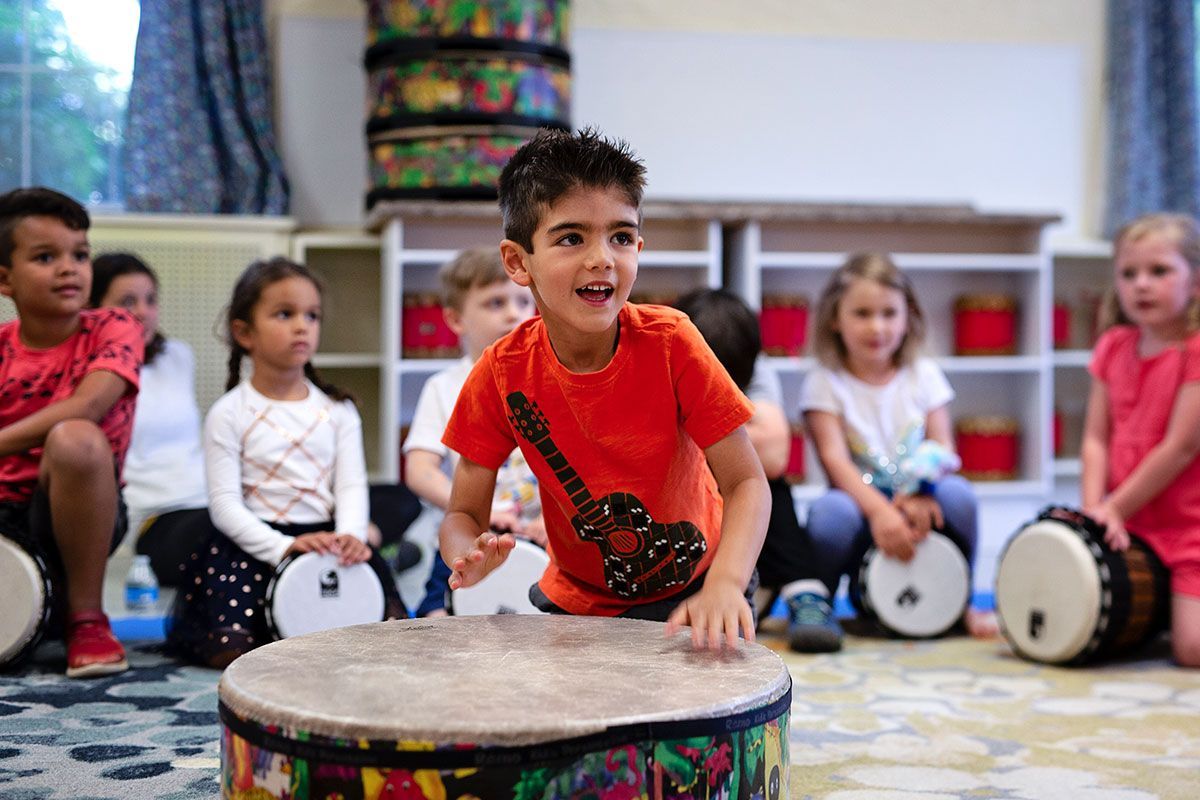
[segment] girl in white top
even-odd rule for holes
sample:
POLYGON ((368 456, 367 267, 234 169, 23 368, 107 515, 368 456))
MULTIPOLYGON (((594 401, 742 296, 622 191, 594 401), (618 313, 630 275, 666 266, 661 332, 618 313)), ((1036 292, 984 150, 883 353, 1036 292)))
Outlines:
MULTIPOLYGON (((818 365, 806 377, 801 400, 805 423, 832 489, 809 508, 808 525, 828 588, 834 591, 841 576, 855 569, 871 544, 887 555, 907 562, 931 529, 939 529, 956 542, 970 563, 973 559, 977 537, 977 504, 969 482, 950 473, 933 482, 926 480, 928 465, 916 461, 918 446, 929 440, 920 453, 939 452, 946 465, 956 467, 948 405, 955 393, 934 361, 917 356, 924 339, 924 318, 909 280, 885 254, 855 255, 830 278, 819 301, 816 320, 818 365)), ((996 626, 993 614, 971 610, 966 614, 966 627, 975 636, 995 635, 996 626)))
POLYGON ((404 614, 389 570, 367 545, 368 493, 360 417, 349 395, 320 380, 310 361, 318 346, 322 315, 320 285, 307 268, 281 258, 253 263, 236 283, 228 314, 231 349, 227 393, 214 404, 206 419, 204 441, 210 512, 216 531, 191 561, 188 579, 180 590, 168 639, 182 655, 219 668, 240 654, 269 641, 263 615, 266 585, 274 569, 286 556, 311 552, 332 553, 345 565, 371 560, 389 598, 389 616, 404 614), (254 369, 249 380, 240 380, 241 360, 248 355, 254 369))
POLYGON ((195 363, 191 348, 182 340, 166 338, 159 329, 159 282, 153 270, 135 255, 114 252, 94 258, 90 304, 94 307, 121 307, 131 312, 144 328, 145 353, 131 439, 124 466, 122 496, 128 510, 128 529, 137 533, 136 551, 150 557, 151 565, 162 585, 177 586, 183 564, 209 530, 204 466, 200 432, 200 414, 195 398, 195 363))

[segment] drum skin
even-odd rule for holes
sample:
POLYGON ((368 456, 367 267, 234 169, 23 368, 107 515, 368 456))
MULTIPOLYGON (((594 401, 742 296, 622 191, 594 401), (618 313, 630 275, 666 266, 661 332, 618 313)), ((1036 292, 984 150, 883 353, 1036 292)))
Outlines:
POLYGON ((496 614, 542 614, 529 599, 529 588, 540 579, 549 563, 549 557, 543 549, 528 541, 518 539, 503 564, 484 578, 481 582, 471 587, 452 590, 451 595, 451 611, 457 616, 496 614))
POLYGON ((0 669, 19 663, 36 647, 48 622, 52 604, 51 586, 45 564, 39 556, 33 555, 12 540, 0 534, 0 582, 5 596, 3 612, 0 616, 0 669))
POLYGON ((963 616, 970 599, 970 571, 966 559, 952 540, 934 530, 919 544, 913 557, 908 563, 888 557, 873 547, 867 551, 861 565, 854 594, 862 611, 875 618, 885 630, 895 635, 912 638, 936 637, 946 633, 963 616))
POLYGON ((602 796, 606 786, 623 785, 629 797, 684 798, 703 785, 712 797, 788 797, 788 714, 792 681, 779 657, 757 644, 743 644, 734 654, 693 650, 687 632, 666 639, 661 623, 589 617, 501 615, 398 621, 355 626, 272 643, 237 659, 223 674, 218 691, 222 724, 222 791, 227 798, 410 797, 489 798, 602 796), (487 691, 464 691, 464 686, 479 685, 482 675, 487 691))
POLYGON ((1093 521, 1070 509, 1052 506, 1018 531, 1005 546, 998 562, 995 597, 1001 631, 1018 656, 1043 663, 1079 665, 1099 660, 1139 647, 1167 627, 1169 612, 1169 575, 1153 551, 1133 535, 1129 550, 1119 554, 1103 543, 1103 531, 1093 521))
POLYGON ((387 611, 385 594, 378 575, 369 561, 347 566, 339 565, 335 555, 311 552, 293 555, 281 562, 268 585, 266 596, 267 624, 274 638, 280 639, 347 625, 384 620, 387 611))

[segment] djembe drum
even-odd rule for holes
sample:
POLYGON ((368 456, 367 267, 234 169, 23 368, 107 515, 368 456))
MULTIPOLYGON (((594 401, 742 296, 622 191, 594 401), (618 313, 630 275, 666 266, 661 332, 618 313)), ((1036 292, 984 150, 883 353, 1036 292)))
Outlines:
POLYGON ((36 647, 48 623, 52 605, 52 589, 45 563, 40 556, 31 553, 7 536, 0 535, 0 580, 5 596, 3 611, 0 615, 0 669, 19 663, 36 647))
POLYGON ((1087 516, 1068 508, 1048 507, 1033 521, 1021 528, 1007 543, 998 562, 995 597, 1001 631, 1017 655, 1035 661, 1057 664, 1081 664, 1101 659, 1138 647, 1164 630, 1168 623, 1170 597, 1168 572, 1151 549, 1134 535, 1126 552, 1114 552, 1103 541, 1104 530, 1087 516))
POLYGON ((963 616, 970 599, 970 573, 966 559, 953 541, 941 533, 932 530, 925 539, 917 545, 913 558, 905 562, 887 556, 873 546, 865 554, 851 587, 851 600, 866 616, 874 618, 887 632, 903 637, 918 638, 934 637, 944 634, 963 616))
POLYGON ((373 552, 370 560, 351 565, 340 565, 335 555, 309 552, 290 556, 279 564, 267 587, 265 604, 266 622, 273 639, 280 639, 349 625, 385 620, 389 611, 384 581, 393 581, 390 571, 379 555, 373 552))
POLYGON ((698 785, 712 797, 787 797, 788 723, 792 681, 777 655, 755 643, 722 653, 694 650, 685 632, 668 640, 658 622, 588 617, 506 615, 384 622, 338 629, 270 644, 236 659, 224 673, 218 688, 222 726, 222 791, 225 798, 427 797, 456 798, 593 797, 619 784, 629 797, 691 798, 698 785))
POLYGON ((544 549, 528 541, 518 539, 503 564, 474 586, 456 589, 450 593, 450 607, 453 614, 457 616, 496 614, 532 614, 543 613, 533 605, 529 598, 530 586, 540 579, 549 563, 549 557, 544 549))

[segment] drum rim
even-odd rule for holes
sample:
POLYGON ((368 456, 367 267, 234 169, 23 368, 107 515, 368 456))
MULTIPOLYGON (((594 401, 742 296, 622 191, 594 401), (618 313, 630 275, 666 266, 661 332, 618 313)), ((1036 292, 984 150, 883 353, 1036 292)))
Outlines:
MULTIPOLYGON (((542 548, 532 542, 522 539, 517 539, 513 552, 509 554, 509 559, 519 551, 523 554, 541 554, 543 559, 539 559, 543 565, 543 575, 550 562, 548 553, 542 548)), ((478 612, 472 612, 460 613, 455 602, 455 598, 462 598, 462 592, 476 588, 481 584, 476 584, 470 587, 451 590, 449 607, 454 615, 469 616, 482 615, 478 612)))
MULTIPOLYGON (((319 556, 329 555, 313 552, 291 554, 278 564, 268 582, 264 600, 264 615, 268 630, 273 640, 280 640, 303 634, 286 634, 280 629, 274 609, 274 598, 280 578, 293 563, 303 560, 305 556, 319 556)), ((383 614, 387 612, 387 597, 381 586, 380 591, 383 614)), ((370 570, 371 574, 378 578, 368 562, 361 562, 348 567, 367 566, 370 570)), ((383 617, 381 613, 381 622, 383 617)))
POLYGON ((1036 519, 1024 525, 1006 542, 997 559, 995 586, 994 594, 999 628, 1004 638, 1018 655, 1030 660, 1050 664, 1068 664, 1087 657, 1097 649, 1111 621, 1111 591, 1107 592, 1098 570, 1102 564, 1090 542, 1077 525, 1055 514, 1058 510, 1071 511, 1063 507, 1048 507, 1041 512, 1036 519), (1079 646, 1072 649, 1069 655, 1053 656, 1035 654, 1016 640, 1015 635, 1005 623, 1001 597, 1001 578, 1006 557, 1017 539, 1045 523, 1049 523, 1043 530, 1060 530, 1070 535, 1065 539, 1070 547, 1087 556, 1089 562, 1097 566, 1097 577, 1095 597, 1095 610, 1091 618, 1091 632, 1079 646))
POLYGON ((966 587, 961 607, 948 624, 931 633, 911 633, 900 630, 888 623, 874 606, 866 589, 870 586, 869 575, 876 560, 871 556, 884 554, 872 545, 864 555, 859 567, 859 588, 860 600, 865 610, 881 625, 889 632, 905 638, 916 639, 932 639, 943 635, 952 628, 969 606, 971 599, 971 573, 970 566, 962 552, 951 537, 939 531, 930 531, 928 538, 939 547, 945 546, 949 552, 958 556, 955 563, 961 566, 964 572, 964 583, 966 587))
POLYGON ((38 577, 35 583, 42 591, 30 620, 19 638, 6 650, 0 651, 0 668, 19 663, 33 651, 41 640, 48 624, 52 606, 53 589, 48 570, 44 560, 39 554, 31 552, 9 536, 0 533, 0 547, 9 548, 19 561, 30 567, 38 577))
MULTIPOLYGON (((724 659, 729 656, 691 649, 686 633, 677 634, 676 643, 663 639, 662 624, 638 620, 541 615, 449 617, 432 620, 395 620, 347 627, 269 643, 233 661, 218 683, 218 698, 238 717, 258 725, 340 739, 385 741, 394 750, 399 741, 433 742, 437 746, 508 747, 533 745, 597 734, 616 727, 681 719, 720 719, 753 710, 779 699, 791 689, 790 673, 778 655, 758 643, 743 644, 744 686, 717 700, 696 690, 687 696, 652 696, 653 708, 613 709, 598 702, 573 706, 574 719, 567 719, 544 705, 529 705, 540 712, 521 719, 522 727, 495 725, 496 719, 482 719, 479 714, 453 717, 436 711, 437 693, 447 691, 448 681, 425 683, 425 707, 402 714, 387 711, 402 699, 410 673, 393 661, 364 661, 372 675, 385 677, 390 696, 373 696, 372 705, 352 714, 345 712, 346 699, 319 694, 320 702, 302 708, 292 703, 298 681, 316 681, 320 667, 304 660, 311 652, 337 650, 348 630, 372 634, 357 644, 381 650, 403 650, 406 636, 428 636, 427 631, 440 627, 443 635, 458 636, 452 626, 462 626, 474 647, 501 647, 501 640, 480 643, 480 634, 500 626, 539 627, 548 636, 580 637, 594 645, 603 627, 626 627, 626 636, 662 643, 663 653, 695 653, 698 659, 724 659), (292 674, 292 683, 286 687, 277 678, 281 670, 292 674), (297 651, 280 659, 284 648, 297 651)), ((429 675, 441 676, 438 660, 420 662, 429 675)), ((434 658, 448 662, 462 655, 443 651, 434 658)), ((562 676, 560 689, 567 690, 576 676, 562 676)), ((516 650, 534 654, 534 645, 516 650)), ((494 668, 495 664, 481 664, 481 669, 494 668)))

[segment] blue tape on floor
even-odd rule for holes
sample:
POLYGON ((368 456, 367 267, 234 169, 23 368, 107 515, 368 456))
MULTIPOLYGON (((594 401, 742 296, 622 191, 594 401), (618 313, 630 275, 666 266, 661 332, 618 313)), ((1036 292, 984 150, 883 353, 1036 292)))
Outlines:
POLYGON ((112 628, 119 641, 160 640, 165 638, 165 617, 159 616, 141 616, 137 617, 112 618, 111 623, 112 628))

